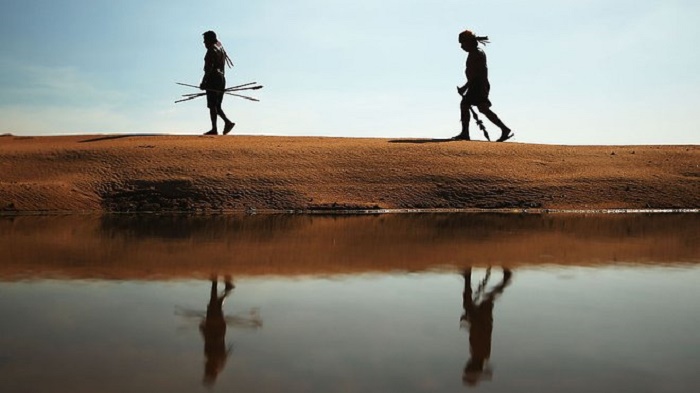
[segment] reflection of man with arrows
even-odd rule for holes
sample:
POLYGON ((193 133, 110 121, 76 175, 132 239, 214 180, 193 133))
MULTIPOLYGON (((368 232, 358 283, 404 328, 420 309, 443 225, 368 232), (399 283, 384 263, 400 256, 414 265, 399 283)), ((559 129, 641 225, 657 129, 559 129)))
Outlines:
POLYGON ((223 303, 226 298, 234 287, 231 281, 231 277, 226 277, 224 292, 218 295, 217 286, 218 280, 215 275, 211 280, 210 300, 208 305, 205 319, 200 322, 200 330, 204 338, 205 344, 205 352, 206 360, 204 381, 205 385, 212 385, 223 368, 229 355, 230 349, 226 347, 225 341, 226 327, 226 323, 223 311, 223 303))
MULTIPOLYGON (((206 313, 199 326, 200 331, 204 339, 205 369, 203 382, 205 386, 213 386, 218 376, 222 371, 231 352, 232 346, 226 346, 226 335, 227 325, 240 328, 248 328, 257 329, 262 327, 262 321, 259 316, 257 309, 251 309, 247 316, 236 315, 232 316, 225 316, 223 310, 223 302, 230 294, 234 287, 231 276, 224 276, 224 291, 220 294, 217 289, 218 283, 218 275, 212 274, 211 281, 210 297, 206 313)), ((185 312, 183 316, 189 314, 185 312)))
POLYGON ((225 299, 230 296, 234 288, 232 277, 228 275, 224 275, 224 288, 222 292, 217 291, 219 278, 217 274, 212 274, 210 278, 211 284, 209 294, 209 301, 205 313, 198 310, 192 310, 176 306, 176 314, 184 317, 197 319, 199 323, 199 329, 204 339, 205 369, 203 382, 205 386, 212 387, 218 376, 223 370, 228 358, 232 351, 233 345, 226 345, 226 336, 227 326, 237 328, 258 329, 262 327, 262 322, 257 308, 250 309, 248 313, 241 313, 234 315, 225 315, 223 308, 225 299))
POLYGON ((226 86, 225 75, 225 66, 233 67, 233 63, 227 54, 222 44, 218 40, 215 32, 209 30, 203 34, 204 44, 207 50, 204 60, 204 75, 199 87, 203 90, 206 90, 207 106, 209 107, 212 129, 204 134, 206 135, 217 135, 217 117, 220 116, 225 122, 223 134, 225 135, 229 133, 236 124, 230 121, 226 116, 221 107, 226 86))

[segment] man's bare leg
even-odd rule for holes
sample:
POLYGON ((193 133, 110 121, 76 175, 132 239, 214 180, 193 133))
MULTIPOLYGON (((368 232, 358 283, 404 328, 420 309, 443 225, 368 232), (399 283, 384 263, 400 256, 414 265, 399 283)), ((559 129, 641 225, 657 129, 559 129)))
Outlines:
POLYGON ((511 131, 489 107, 485 105, 478 105, 477 107, 479 111, 487 117, 490 121, 501 129, 501 136, 497 141, 504 141, 511 138, 512 134, 511 131))
POLYGON ((211 130, 205 133, 204 135, 218 135, 217 124, 217 117, 218 115, 216 106, 211 108, 209 108, 211 124, 212 126, 211 130))
POLYGON ((462 129, 461 133, 452 139, 459 140, 470 140, 469 129, 469 125, 471 117, 470 112, 469 105, 463 99, 460 104, 460 108, 462 129))
POLYGON ((235 123, 229 120, 226 116, 221 107, 221 105, 219 105, 218 110, 218 114, 225 122, 224 130, 223 131, 223 135, 227 135, 233 128, 235 125, 235 123))

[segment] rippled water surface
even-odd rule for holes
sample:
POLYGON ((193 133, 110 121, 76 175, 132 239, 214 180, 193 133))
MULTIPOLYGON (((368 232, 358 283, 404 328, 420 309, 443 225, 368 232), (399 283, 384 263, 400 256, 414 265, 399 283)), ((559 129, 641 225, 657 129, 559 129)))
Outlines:
POLYGON ((347 217, 298 216, 206 217, 171 216, 37 217, 0 217, 0 392, 184 392, 203 391, 288 392, 451 392, 467 390, 490 392, 687 392, 700 390, 700 240, 698 215, 622 215, 600 216, 427 214, 347 217))

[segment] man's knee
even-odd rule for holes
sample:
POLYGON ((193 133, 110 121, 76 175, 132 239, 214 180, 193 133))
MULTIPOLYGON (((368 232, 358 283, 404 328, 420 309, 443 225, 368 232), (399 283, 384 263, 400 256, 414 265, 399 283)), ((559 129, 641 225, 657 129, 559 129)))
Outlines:
POLYGON ((480 104, 478 105, 477 106, 478 111, 483 114, 489 114, 493 112, 490 109, 490 105, 486 104, 480 104))

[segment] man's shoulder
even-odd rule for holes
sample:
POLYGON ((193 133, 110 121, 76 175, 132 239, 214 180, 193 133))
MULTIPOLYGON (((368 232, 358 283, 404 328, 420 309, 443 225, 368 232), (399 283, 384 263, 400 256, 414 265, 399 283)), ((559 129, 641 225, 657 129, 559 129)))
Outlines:
POLYGON ((486 61, 486 55, 482 48, 477 48, 477 49, 470 52, 468 57, 468 61, 471 63, 485 63, 486 61))

